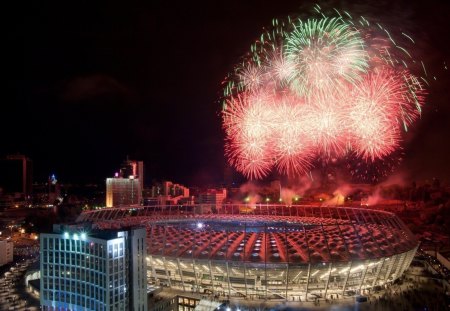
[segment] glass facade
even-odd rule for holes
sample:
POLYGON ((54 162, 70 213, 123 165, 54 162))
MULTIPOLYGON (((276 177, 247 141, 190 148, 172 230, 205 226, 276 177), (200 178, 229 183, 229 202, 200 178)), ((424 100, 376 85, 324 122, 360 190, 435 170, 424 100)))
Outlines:
POLYGON ((42 301, 47 302, 43 304, 45 310, 52 310, 52 307, 60 307, 69 309, 106 310, 105 298, 107 294, 105 283, 107 282, 106 260, 106 241, 89 241, 79 239, 78 235, 74 237, 67 234, 66 237, 60 235, 48 234, 42 234, 41 239, 41 293, 42 301))
MULTIPOLYGON (((85 232, 71 231, 66 231, 58 233, 41 234, 41 252, 40 256, 41 270, 41 306, 43 310, 102 310, 106 311, 125 310, 130 310, 129 296, 126 289, 130 287, 129 262, 133 257, 129 252, 127 246, 127 235, 122 232, 112 232, 110 237, 101 238, 89 236, 85 232)), ((141 310, 147 310, 145 299, 145 309, 139 308, 141 310)), ((141 291, 146 290, 143 284, 141 291)))

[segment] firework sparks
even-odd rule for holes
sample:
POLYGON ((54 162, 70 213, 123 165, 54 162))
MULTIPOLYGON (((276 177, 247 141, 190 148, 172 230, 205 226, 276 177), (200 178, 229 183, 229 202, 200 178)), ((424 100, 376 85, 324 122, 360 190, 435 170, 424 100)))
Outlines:
POLYGON ((408 65, 411 55, 406 49, 398 45, 391 33, 381 26, 371 28, 369 21, 363 18, 357 24, 349 14, 338 13, 338 17, 327 17, 321 13, 322 18, 303 20, 273 21, 274 30, 264 33, 252 47, 250 53, 226 80, 224 91, 223 127, 226 134, 226 154, 230 163, 239 171, 249 178, 265 178, 273 168, 286 175, 302 175, 312 168, 315 159, 331 159, 352 157, 367 163, 380 163, 400 148, 402 139, 402 130, 406 131, 420 115, 425 93, 419 78, 412 74, 408 65))
POLYGON ((360 73, 365 72, 368 66, 367 59, 367 54, 363 47, 363 41, 358 32, 340 18, 324 18, 319 20, 311 19, 304 22, 300 20, 294 27, 293 31, 288 34, 285 45, 286 47, 286 57, 296 64, 296 77, 299 81, 293 85, 295 90, 301 95, 305 94, 314 96, 319 92, 330 93, 337 86, 337 82, 342 78, 347 81, 352 82, 359 79, 360 73))

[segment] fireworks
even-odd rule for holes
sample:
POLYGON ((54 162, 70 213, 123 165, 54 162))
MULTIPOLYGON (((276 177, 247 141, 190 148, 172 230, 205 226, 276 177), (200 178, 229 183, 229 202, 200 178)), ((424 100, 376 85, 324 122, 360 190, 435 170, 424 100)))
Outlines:
POLYGON ((425 92, 419 78, 410 72, 411 55, 406 49, 397 45, 390 33, 381 26, 371 28, 369 22, 362 17, 358 24, 347 14, 348 20, 340 14, 336 17, 327 17, 322 13, 320 18, 304 20, 297 19, 284 22, 274 20, 273 29, 262 34, 260 39, 251 48, 251 52, 235 69, 227 79, 224 91, 223 125, 226 135, 226 154, 230 163, 239 171, 249 178, 264 178, 274 169, 285 175, 301 175, 313 168, 315 159, 343 159, 351 157, 367 164, 383 161, 401 147, 402 134, 420 115, 425 92))
POLYGON ((316 96, 318 92, 323 92, 325 96, 334 90, 341 79, 352 82, 353 81, 359 79, 359 73, 364 72, 368 66, 367 62, 368 58, 363 46, 363 41, 358 32, 347 24, 341 18, 325 18, 318 20, 314 19, 304 22, 300 20, 294 25, 294 30, 287 35, 285 46, 286 50, 285 57, 292 62, 296 64, 296 69, 295 78, 298 83, 293 84, 295 90, 301 95, 307 95, 316 96))

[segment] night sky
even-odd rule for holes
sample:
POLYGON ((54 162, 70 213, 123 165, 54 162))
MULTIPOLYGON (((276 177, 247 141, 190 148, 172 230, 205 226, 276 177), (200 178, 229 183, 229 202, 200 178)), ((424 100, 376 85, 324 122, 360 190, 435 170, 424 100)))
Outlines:
MULTIPOLYGON (((0 126, 1 134, 0 155, 19 153, 28 155, 34 160, 35 181, 41 181, 54 172, 62 182, 100 182, 113 174, 125 157, 144 160, 147 184, 154 179, 169 179, 191 185, 221 182, 225 164, 220 114, 221 81, 260 35, 263 27, 269 27, 273 18, 301 14, 306 17, 315 2, 295 1, 209 1, 205 3, 193 1, 155 1, 137 5, 120 2, 77 1, 36 1, 19 5, 9 12, 5 49, 9 56, 3 58, 6 96, 3 100, 0 126)), ((450 65, 450 4, 446 1, 428 0, 413 4, 408 1, 378 1, 374 4, 348 0, 320 2, 322 7, 345 9, 356 15, 363 15, 381 22, 394 33, 406 32, 414 37, 418 54, 425 61, 431 83, 422 117, 408 134, 404 145, 405 159, 399 169, 413 178, 438 178, 450 180, 450 75, 444 64, 450 65)))

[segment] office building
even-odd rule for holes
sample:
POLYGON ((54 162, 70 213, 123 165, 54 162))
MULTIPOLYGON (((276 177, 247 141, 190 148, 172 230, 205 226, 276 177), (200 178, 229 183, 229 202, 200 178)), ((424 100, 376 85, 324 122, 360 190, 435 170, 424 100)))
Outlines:
POLYGON ((223 201, 226 199, 227 195, 227 191, 224 187, 223 189, 209 189, 205 192, 200 193, 199 196, 199 204, 206 205, 214 205, 217 209, 221 209, 223 201))
POLYGON ((13 261, 13 243, 12 241, 4 240, 0 240, 0 266, 2 266, 13 261))
POLYGON ((180 204, 187 204, 188 202, 192 202, 192 198, 190 196, 190 189, 182 185, 168 181, 162 181, 164 182, 153 184, 151 191, 151 198, 145 198, 146 203, 152 202, 156 202, 158 205, 162 206, 180 204))
POLYGON ((95 230, 82 227, 66 227, 62 225, 55 225, 52 233, 40 234, 40 269, 41 273, 40 286, 40 302, 42 310, 74 310, 117 311, 147 311, 146 252, 146 228, 127 228, 112 230, 95 230))
POLYGON ((141 191, 144 189, 144 172, 143 161, 139 161, 131 160, 127 159, 127 160, 123 162, 120 169, 118 174, 119 176, 117 177, 126 178, 130 178, 130 176, 133 176, 133 178, 139 180, 141 191))
POLYGON ((107 178, 106 183, 106 207, 131 206, 141 205, 142 201, 142 193, 144 188, 143 163, 142 161, 136 161, 127 159, 121 166, 119 171, 115 173, 114 178, 107 178))
POLYGON ((164 196, 173 197, 189 197, 190 192, 188 188, 182 185, 168 181, 163 181, 163 182, 155 184, 152 188, 152 197, 164 196))
POLYGON ((142 196, 142 191, 139 180, 132 177, 126 178, 122 178, 107 178, 106 183, 106 207, 132 206, 136 206, 141 204, 142 196))

